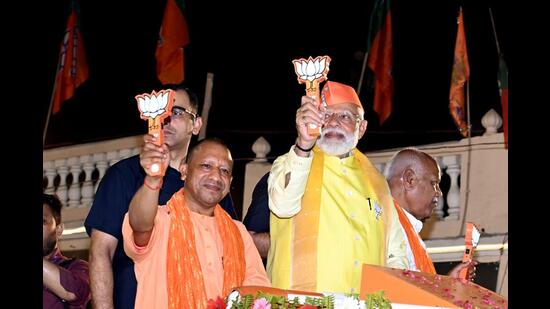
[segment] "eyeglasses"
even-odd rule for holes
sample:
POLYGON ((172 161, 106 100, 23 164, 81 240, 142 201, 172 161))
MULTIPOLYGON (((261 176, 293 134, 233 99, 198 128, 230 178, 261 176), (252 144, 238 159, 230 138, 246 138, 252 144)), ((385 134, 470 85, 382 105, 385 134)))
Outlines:
POLYGON ((185 114, 187 114, 191 116, 193 121, 194 122, 198 116, 194 113, 190 111, 183 107, 177 106, 173 106, 172 109, 172 113, 171 118, 175 119, 179 119, 183 118, 185 114))
POLYGON ((345 124, 350 125, 356 123, 357 123, 361 120, 359 115, 355 114, 352 113, 348 111, 338 112, 331 112, 327 111, 325 114, 324 118, 325 122, 327 122, 334 116, 335 116, 337 121, 342 124, 345 124))

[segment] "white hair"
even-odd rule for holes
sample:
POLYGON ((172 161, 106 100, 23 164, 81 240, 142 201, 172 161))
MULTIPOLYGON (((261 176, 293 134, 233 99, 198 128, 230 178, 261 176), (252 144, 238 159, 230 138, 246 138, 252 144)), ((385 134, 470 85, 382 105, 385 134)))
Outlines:
POLYGON ((358 125, 352 135, 341 128, 336 127, 330 128, 325 128, 322 132, 321 137, 317 141, 317 146, 324 152, 329 155, 336 156, 340 156, 348 153, 357 145, 359 138, 359 127, 358 125), (344 135, 344 141, 331 141, 326 139, 325 137, 327 133, 335 133, 344 135))

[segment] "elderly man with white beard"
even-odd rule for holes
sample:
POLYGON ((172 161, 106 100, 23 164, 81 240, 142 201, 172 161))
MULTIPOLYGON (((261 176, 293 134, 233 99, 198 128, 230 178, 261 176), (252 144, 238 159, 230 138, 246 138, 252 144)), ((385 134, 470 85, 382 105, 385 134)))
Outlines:
POLYGON ((302 96, 301 105, 296 114, 297 140, 288 153, 279 157, 274 161, 268 181, 271 244, 269 252, 267 269, 274 287, 288 289, 322 292, 360 293, 361 272, 363 263, 404 269, 408 267, 406 255, 406 243, 388 186, 383 175, 377 170, 365 155, 355 148, 360 138, 364 135, 367 126, 362 105, 354 89, 347 85, 327 80, 321 92, 321 107, 317 109, 314 98, 302 96), (307 126, 310 122, 322 127, 320 137, 308 134, 307 126))

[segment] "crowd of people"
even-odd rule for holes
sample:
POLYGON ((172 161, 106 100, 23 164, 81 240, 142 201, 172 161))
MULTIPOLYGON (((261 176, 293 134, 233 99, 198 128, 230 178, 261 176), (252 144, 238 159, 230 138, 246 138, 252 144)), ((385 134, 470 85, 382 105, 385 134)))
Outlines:
MULTIPOLYGON (((238 219, 229 193, 233 169, 231 151, 223 141, 212 138, 200 140, 188 151, 193 136, 198 134, 202 125, 197 97, 190 89, 180 85, 172 87, 175 97, 171 115, 163 123, 164 145, 155 144, 157 137, 147 134, 140 154, 118 162, 109 168, 100 183, 85 223, 86 230, 91 239, 88 262, 63 256, 58 245, 63 229, 61 218, 61 202, 54 196, 44 194, 43 211, 43 308, 168 308, 206 308, 207 303, 226 296, 234 286, 252 285, 318 292, 359 293, 362 265, 369 264, 425 272, 435 274, 435 267, 419 234, 423 221, 430 217, 442 194, 439 185, 441 178, 438 164, 429 154, 413 148, 406 148, 395 154, 383 175, 356 146, 367 130, 363 105, 351 86, 328 80, 322 88, 320 101, 303 95, 295 117, 297 139, 288 152, 275 159, 270 172, 262 177, 254 190, 250 207, 242 224, 238 219), (321 135, 309 135, 307 128, 312 122, 321 128, 321 135), (153 163, 165 167, 160 176, 149 172, 153 163)), ((476 261, 458 264, 448 275, 456 278, 462 268, 468 268, 471 278, 475 277, 476 261)))

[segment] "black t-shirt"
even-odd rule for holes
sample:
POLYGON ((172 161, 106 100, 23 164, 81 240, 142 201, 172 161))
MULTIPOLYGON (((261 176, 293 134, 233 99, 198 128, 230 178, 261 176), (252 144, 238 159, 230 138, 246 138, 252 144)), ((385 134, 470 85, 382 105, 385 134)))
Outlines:
POLYGON ((243 221, 243 224, 246 226, 247 230, 256 232, 260 233, 265 232, 269 232, 269 228, 270 212, 268 202, 268 181, 269 171, 259 180, 254 189, 252 195, 252 199, 251 204, 243 221))

